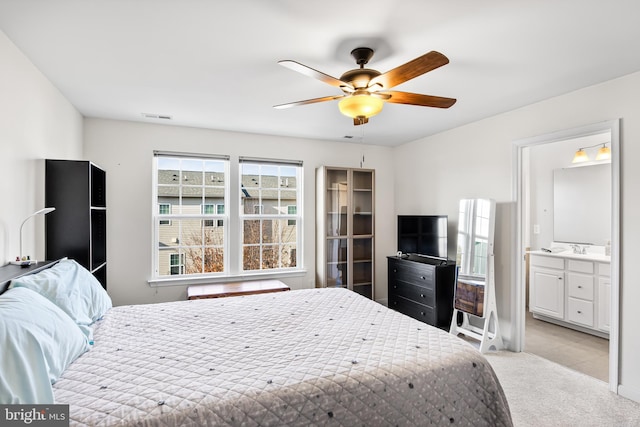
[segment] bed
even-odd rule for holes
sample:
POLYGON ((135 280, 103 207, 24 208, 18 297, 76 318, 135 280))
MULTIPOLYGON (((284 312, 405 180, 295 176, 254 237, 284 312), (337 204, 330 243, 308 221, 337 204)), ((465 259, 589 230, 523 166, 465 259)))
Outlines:
POLYGON ((61 371, 51 388, 55 402, 70 404, 70 425, 105 426, 284 426, 339 425, 347 426, 432 425, 512 426, 507 400, 493 371, 484 357, 469 344, 440 330, 398 313, 348 290, 331 288, 305 290, 218 299, 205 299, 107 308, 83 335, 93 344, 61 371))

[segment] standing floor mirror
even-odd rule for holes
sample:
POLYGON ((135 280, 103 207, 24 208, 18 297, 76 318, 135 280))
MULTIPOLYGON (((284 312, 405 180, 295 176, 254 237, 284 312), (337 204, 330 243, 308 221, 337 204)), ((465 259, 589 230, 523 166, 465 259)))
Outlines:
POLYGON ((460 201, 457 241, 457 254, 456 258, 457 270, 453 317, 451 322, 450 333, 456 335, 462 334, 473 339, 480 341, 480 351, 484 353, 493 347, 497 350, 504 348, 499 328, 495 298, 494 247, 495 212, 495 201, 490 199, 464 199, 460 201))

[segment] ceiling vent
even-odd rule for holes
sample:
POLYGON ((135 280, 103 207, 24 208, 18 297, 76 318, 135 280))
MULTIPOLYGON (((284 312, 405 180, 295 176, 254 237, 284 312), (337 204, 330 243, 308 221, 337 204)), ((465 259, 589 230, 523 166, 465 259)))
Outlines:
POLYGON ((153 119, 171 120, 172 118, 172 116, 168 115, 157 114, 147 113, 142 113, 142 116, 146 118, 153 119))

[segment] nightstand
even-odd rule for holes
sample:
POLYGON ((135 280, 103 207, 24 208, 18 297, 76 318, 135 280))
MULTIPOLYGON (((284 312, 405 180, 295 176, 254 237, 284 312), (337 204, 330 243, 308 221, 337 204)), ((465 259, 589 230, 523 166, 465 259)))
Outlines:
POLYGON ((0 293, 4 292, 8 286, 10 281, 25 275, 35 273, 49 267, 58 262, 57 260, 55 261, 43 261, 37 262, 25 267, 18 265, 8 264, 0 267, 0 293))

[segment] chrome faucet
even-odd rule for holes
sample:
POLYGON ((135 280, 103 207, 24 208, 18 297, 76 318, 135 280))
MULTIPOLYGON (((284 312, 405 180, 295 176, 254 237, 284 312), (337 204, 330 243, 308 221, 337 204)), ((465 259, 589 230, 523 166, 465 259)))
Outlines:
POLYGON ((571 244, 570 246, 573 250, 573 253, 576 254, 586 254, 586 247, 582 247, 579 245, 575 244, 571 244))

